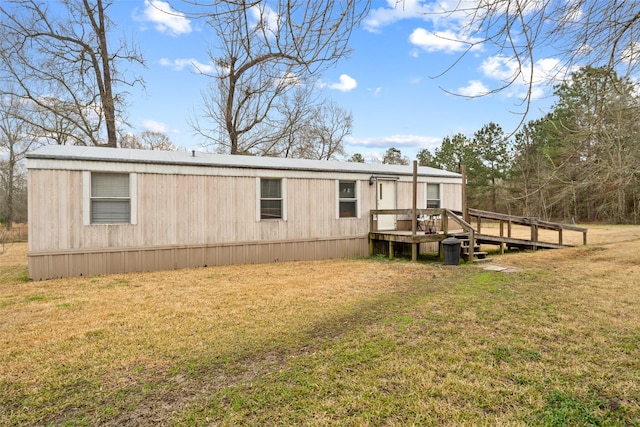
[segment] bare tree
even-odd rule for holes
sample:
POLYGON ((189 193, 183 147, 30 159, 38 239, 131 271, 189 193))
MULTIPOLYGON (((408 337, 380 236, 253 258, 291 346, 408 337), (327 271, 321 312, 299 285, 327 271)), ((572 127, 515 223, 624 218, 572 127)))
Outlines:
POLYGON ((27 99, 34 103, 43 114, 51 115, 48 119, 32 123, 41 127, 41 133, 46 136, 55 135, 56 142, 100 145, 117 147, 117 120, 121 118, 125 92, 115 92, 119 86, 131 86, 142 81, 136 78, 126 78, 120 72, 120 63, 125 62, 143 65, 143 61, 136 49, 123 42, 113 50, 107 39, 113 25, 106 12, 112 3, 108 0, 67 0, 55 3, 44 0, 5 0, 0 7, 0 63, 4 71, 2 76, 12 81, 17 89, 11 95, 27 99))
POLYGON ((546 47, 545 55, 551 47, 560 60, 560 66, 556 68, 567 74, 578 66, 594 64, 604 66, 628 77, 640 66, 640 44, 638 40, 640 33, 640 2, 623 0, 575 0, 567 1, 545 0, 484 0, 479 2, 459 1, 451 8, 447 8, 445 1, 433 13, 435 17, 447 16, 456 18, 464 24, 459 34, 463 35, 458 41, 468 44, 467 54, 481 44, 486 51, 492 50, 501 56, 513 73, 494 92, 517 82, 526 82, 528 90, 524 100, 527 112, 535 82, 535 69, 539 47, 546 47))
POLYGON ((308 90, 296 89, 292 98, 284 97, 287 101, 278 107, 280 115, 280 122, 277 126, 278 131, 275 136, 274 144, 268 147, 264 154, 284 157, 328 160, 345 155, 344 146, 344 138, 351 133, 353 122, 352 114, 343 109, 331 100, 322 99, 312 100, 308 90))
POLYGON ((16 193, 19 188, 18 182, 22 182, 19 175, 21 162, 30 148, 37 142, 37 137, 33 134, 33 129, 25 118, 30 114, 28 106, 19 98, 6 96, 0 96, 0 153, 6 152, 6 160, 3 164, 0 171, 0 182, 4 196, 2 213, 0 212, 6 222, 6 226, 9 230, 14 222, 16 193))
POLYGON ((345 137, 351 133, 353 122, 352 114, 339 107, 334 101, 327 101, 317 105, 311 111, 311 115, 310 119, 304 127, 295 152, 293 157, 324 160, 328 160, 345 155, 343 142, 345 137))
POLYGON ((280 131, 276 108, 284 95, 292 89, 311 80, 348 53, 348 41, 352 30, 368 11, 368 2, 359 2, 355 0, 314 2, 303 0, 280 0, 270 3, 263 1, 225 1, 216 3, 208 13, 208 24, 215 31, 219 44, 208 52, 217 68, 217 73, 211 76, 216 80, 203 95, 204 101, 201 116, 205 124, 196 119, 191 123, 194 130, 223 151, 233 154, 249 153, 254 154, 266 154, 265 146, 270 147, 280 131))
POLYGON ((161 132, 153 131, 145 131, 137 135, 129 133, 121 136, 119 140, 121 148, 146 149, 147 150, 174 151, 178 151, 178 147, 175 146, 167 135, 161 132))

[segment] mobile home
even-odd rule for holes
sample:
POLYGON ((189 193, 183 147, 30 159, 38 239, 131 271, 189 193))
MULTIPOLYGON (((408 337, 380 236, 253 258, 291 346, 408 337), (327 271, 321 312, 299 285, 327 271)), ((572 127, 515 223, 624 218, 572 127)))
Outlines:
MULTIPOLYGON (((208 154, 199 152, 174 152, 70 146, 45 146, 26 155, 29 179, 28 256, 30 277, 35 280, 63 277, 221 265, 368 256, 369 210, 411 208, 413 195, 413 169, 408 166, 208 154)), ((458 174, 420 166, 417 176, 417 203, 419 208, 442 207, 460 211, 462 207, 462 177, 458 174)), ((380 217, 377 229, 395 228, 394 217, 380 217)))

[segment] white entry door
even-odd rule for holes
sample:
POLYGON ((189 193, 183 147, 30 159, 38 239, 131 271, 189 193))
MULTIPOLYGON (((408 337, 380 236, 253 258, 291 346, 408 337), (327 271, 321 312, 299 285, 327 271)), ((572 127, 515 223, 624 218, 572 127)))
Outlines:
MULTIPOLYGON (((381 210, 386 209, 396 209, 396 180, 385 180, 377 179, 377 209, 381 210)), ((378 222, 377 226, 378 230, 392 230, 396 229, 396 215, 378 215, 378 222)))

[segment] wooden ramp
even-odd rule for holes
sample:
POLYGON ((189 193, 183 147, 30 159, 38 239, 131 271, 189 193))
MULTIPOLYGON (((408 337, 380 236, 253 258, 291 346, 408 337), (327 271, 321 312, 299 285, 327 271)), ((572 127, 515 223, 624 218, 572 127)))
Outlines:
POLYGON ((468 217, 470 222, 475 224, 476 239, 482 244, 500 246, 501 250, 514 248, 527 250, 548 249, 559 249, 574 246, 567 243, 565 234, 569 232, 580 233, 582 237, 582 244, 587 245, 587 229, 571 225, 551 222, 532 217, 521 217, 474 209, 468 209, 468 217), (516 235, 514 231, 515 226, 529 230, 526 236, 516 235), (495 225, 494 233, 484 232, 487 224, 495 225), (541 235, 546 230, 546 236, 541 235))
POLYGON ((476 243, 483 245, 487 245, 504 246, 509 249, 514 248, 525 250, 550 249, 559 249, 572 246, 570 245, 538 241, 536 242, 530 240, 505 237, 483 234, 476 234, 476 243))
POLYGON ((582 243, 586 244, 587 229, 570 225, 549 222, 535 218, 514 216, 472 209, 468 209, 468 222, 464 220, 461 213, 445 209, 407 209, 403 210, 372 210, 370 216, 370 231, 369 235, 370 255, 374 256, 376 247, 385 244, 385 252, 393 259, 396 246, 411 245, 412 260, 417 260, 422 243, 438 243, 438 252, 443 258, 442 241, 449 237, 455 237, 461 240, 462 258, 468 261, 478 261, 487 260, 487 253, 480 249, 481 245, 489 245, 498 246, 503 254, 505 249, 535 250, 542 249, 558 249, 574 246, 565 242, 565 232, 582 233, 582 243), (395 215, 396 230, 377 230, 377 215, 395 215), (527 231, 523 237, 523 228, 527 231), (550 232, 554 239, 550 238, 550 232))

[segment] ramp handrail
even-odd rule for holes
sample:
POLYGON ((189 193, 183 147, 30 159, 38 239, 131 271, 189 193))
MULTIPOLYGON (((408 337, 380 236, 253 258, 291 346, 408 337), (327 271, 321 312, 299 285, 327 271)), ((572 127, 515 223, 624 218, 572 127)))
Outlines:
POLYGON ((507 224, 507 237, 511 238, 511 225, 522 225, 531 227, 531 241, 535 243, 539 241, 538 229, 545 229, 558 231, 558 244, 563 246, 563 230, 579 232, 583 234, 583 244, 587 245, 587 228, 546 221, 535 217, 524 217, 504 214, 474 209, 469 208, 468 213, 470 218, 476 218, 476 230, 479 235, 482 229, 482 220, 498 221, 500 225, 500 236, 504 238, 504 224, 507 224))

